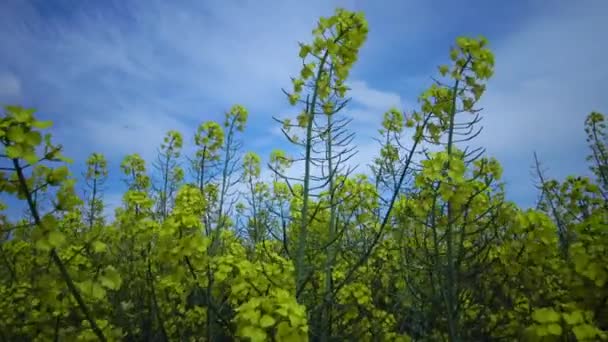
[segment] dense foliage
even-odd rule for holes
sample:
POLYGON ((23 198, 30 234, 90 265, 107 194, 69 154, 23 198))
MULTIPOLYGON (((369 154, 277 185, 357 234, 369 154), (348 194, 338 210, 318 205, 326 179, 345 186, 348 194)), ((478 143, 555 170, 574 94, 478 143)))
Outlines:
POLYGON ((0 121, 1 158, 0 193, 14 195, 27 204, 28 214, 16 223, 0 215, 0 338, 5 341, 70 341, 74 340, 191 341, 249 340, 254 341, 442 341, 523 340, 534 341, 595 341, 608 339, 608 158, 605 117, 594 111, 585 121, 590 149, 589 163, 594 177, 569 177, 563 182, 547 179, 538 166, 540 200, 536 209, 523 210, 505 199, 499 162, 464 146, 476 136, 480 112, 476 106, 493 72, 494 60, 486 39, 458 38, 449 55, 450 64, 440 66, 437 81, 419 97, 420 108, 406 113, 394 108, 387 111, 378 136, 380 151, 369 172, 355 175, 347 162, 354 153, 348 118, 340 112, 348 105, 346 80, 369 30, 363 14, 338 9, 332 17, 320 19, 311 44, 301 44, 302 71, 293 81, 293 91, 284 91, 292 105, 303 108, 295 120, 277 118, 288 141, 303 152, 295 157, 277 149, 270 157, 271 180, 262 177, 261 157, 242 150, 241 135, 247 123, 248 110, 237 104, 226 113, 224 123, 202 122, 195 134, 196 155, 181 156, 184 141, 178 131, 167 132, 152 173, 138 154, 128 155, 120 166, 128 188, 112 221, 104 217, 104 185, 109 173, 104 155, 93 153, 87 161, 85 196, 79 196, 60 147, 44 132, 52 123, 36 120, 33 110, 8 105, 0 121), (303 170, 296 176, 287 170, 303 170))

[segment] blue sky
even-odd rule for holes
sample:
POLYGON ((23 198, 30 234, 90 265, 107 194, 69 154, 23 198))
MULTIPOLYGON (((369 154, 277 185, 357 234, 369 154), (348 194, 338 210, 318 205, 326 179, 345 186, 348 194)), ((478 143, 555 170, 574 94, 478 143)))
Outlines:
POLYGON ((583 122, 590 110, 608 112, 608 66, 605 62, 608 25, 602 14, 608 13, 608 2, 600 0, 560 1, 432 1, 426 0, 352 1, 225 1, 131 1, 3 0, 0 9, 0 103, 38 108, 40 117, 55 120, 54 139, 66 146, 66 154, 75 160, 74 171, 79 174, 89 152, 102 152, 108 157, 111 174, 106 196, 112 206, 119 204, 121 191, 119 165, 123 155, 137 152, 151 162, 166 130, 177 129, 183 133, 189 144, 199 122, 222 119, 224 111, 237 102, 249 108, 250 116, 244 146, 265 156, 274 148, 286 146, 272 117, 295 113, 280 90, 290 86, 290 76, 299 73, 298 41, 309 41, 317 18, 330 15, 337 6, 364 11, 371 27, 368 39, 350 76, 352 104, 347 113, 352 116, 360 152, 354 162, 362 166, 372 159, 378 147, 370 139, 377 133, 383 112, 395 105, 407 111, 415 109, 417 95, 429 85, 438 65, 447 62, 450 45, 458 35, 486 35, 496 56, 496 70, 482 103, 484 132, 474 141, 503 164, 508 197, 527 207, 536 197, 531 176, 532 152, 537 152, 553 177, 559 178, 572 173, 586 173, 583 122))

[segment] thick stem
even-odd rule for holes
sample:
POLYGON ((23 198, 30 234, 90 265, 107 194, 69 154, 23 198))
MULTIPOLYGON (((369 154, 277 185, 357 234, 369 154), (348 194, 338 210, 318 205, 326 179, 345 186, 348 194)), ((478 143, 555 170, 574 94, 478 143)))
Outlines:
POLYGON ((594 122, 592 128, 594 146, 595 148, 592 147, 593 154, 597 165, 597 172, 604 186, 604 188, 608 188, 608 175, 606 172, 606 164, 608 161, 608 156, 606 156, 605 146, 602 144, 598 135, 598 130, 597 126, 594 122))
MULTIPOLYGON (((446 275, 446 283, 448 287, 446 295, 448 322, 449 338, 451 342, 456 342, 460 340, 458 328, 459 315, 456 302, 458 293, 457 274, 454 260, 453 223, 454 210, 452 201, 450 199, 447 204, 447 216, 446 239, 447 248, 446 255, 447 260, 446 275)), ((449 124, 447 148, 448 161, 446 166, 449 171, 450 165, 450 159, 453 153, 454 139, 455 119, 459 85, 461 83, 457 78, 452 89, 452 101, 449 116, 449 124)), ((462 75, 467 66, 470 62, 471 58, 469 57, 460 70, 459 74, 462 75)))
POLYGON ((302 293, 302 287, 306 281, 305 258, 305 249, 307 237, 308 214, 309 204, 310 180, 311 159, 312 141, 312 130, 315 110, 318 94, 319 80, 326 62, 328 55, 328 51, 325 51, 324 55, 321 60, 317 71, 312 98, 307 111, 308 118, 306 136, 305 169, 303 189, 303 201, 300 222, 300 230, 298 239, 298 243, 296 255, 296 288, 297 293, 302 293))
POLYGON ((258 226, 258 219, 257 221, 258 210, 256 194, 254 181, 252 176, 250 174, 249 179, 249 185, 251 194, 251 198, 253 227, 253 231, 251 237, 255 246, 260 240, 261 229, 258 226))
POLYGON ((222 183, 220 192, 218 216, 218 227, 217 225, 218 236, 219 238, 219 232, 223 227, 225 219, 224 218, 223 208, 225 197, 228 189, 228 177, 230 176, 228 173, 228 167, 229 163, 232 159, 230 153, 232 146, 234 131, 235 118, 233 118, 230 124, 230 128, 228 133, 225 147, 224 164, 222 170, 222 183))
MULTIPOLYGON (((153 276, 151 268, 151 261, 149 255, 147 255, 147 276, 149 284, 151 290, 151 294, 157 321, 160 327, 161 332, 163 337, 163 341, 169 341, 164 322, 161 310, 158 304, 155 288, 153 276)), ((148 248, 151 248, 151 244, 149 244, 148 248)))
POLYGON ((199 167, 199 181, 198 179, 199 184, 199 188, 202 194, 203 190, 204 184, 205 168, 206 152, 207 148, 208 147, 204 146, 202 155, 199 167))
MULTIPOLYGON (((331 132, 332 122, 332 115, 328 115, 327 118, 328 136, 326 144, 327 148, 327 153, 326 157, 328 161, 329 189, 329 202, 330 210, 329 233, 329 241, 331 241, 326 255, 325 276, 325 293, 332 293, 332 273, 333 263, 335 256, 335 237, 336 233, 335 229, 336 207, 334 202, 335 178, 333 166, 332 143, 332 136, 331 132)), ((331 295, 323 307, 322 318, 321 342, 329 341, 331 334, 331 316, 333 305, 333 298, 331 295)))
POLYGON ((163 176, 163 189, 161 195, 161 216, 163 220, 166 219, 167 214, 168 190, 169 180, 169 176, 170 152, 168 152, 165 158, 165 162, 163 176))
MULTIPOLYGON (((447 225, 446 232, 447 254, 447 267, 446 274, 447 280, 445 283, 448 287, 446 296, 448 320, 448 325, 450 341, 454 342, 459 341, 457 324, 458 320, 456 309, 456 301, 457 291, 456 276, 454 267, 453 234, 453 210, 452 201, 448 201, 447 206, 447 225)), ((452 105, 450 113, 450 118, 447 149, 448 159, 447 168, 449 169, 450 159, 452 155, 453 145, 454 123, 456 108, 457 91, 459 83, 456 79, 452 92, 452 105)))
MULTIPOLYGON (((96 176, 93 180, 91 201, 89 211, 90 209, 89 216, 89 229, 93 229, 92 228, 94 224, 95 216, 95 205, 97 194, 97 178, 96 176)), ((94 171, 94 175, 97 175, 98 167, 99 166, 96 162, 94 171)))

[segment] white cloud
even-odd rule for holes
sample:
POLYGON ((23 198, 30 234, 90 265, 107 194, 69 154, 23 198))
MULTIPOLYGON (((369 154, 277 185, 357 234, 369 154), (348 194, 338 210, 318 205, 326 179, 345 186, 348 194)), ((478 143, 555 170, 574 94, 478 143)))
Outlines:
POLYGON ((351 129, 357 133, 357 139, 359 144, 367 144, 368 140, 377 135, 377 131, 380 127, 385 112, 394 107, 400 110, 405 110, 405 103, 400 95, 394 92, 376 89, 369 86, 367 82, 360 80, 356 80, 349 83, 351 90, 348 94, 352 99, 350 106, 344 109, 344 113, 349 117, 353 119, 351 129))
MULTIPOLYGON (((39 103, 42 109, 53 113, 53 119, 65 128, 56 130, 59 141, 77 143, 73 150, 78 153, 83 143, 92 150, 103 150, 113 155, 137 152, 150 156, 168 129, 185 129, 182 133, 193 131, 192 122, 222 118, 223 112, 235 103, 240 103, 251 109, 250 119, 272 122, 268 113, 284 106, 285 98, 279 88, 290 85, 289 76, 299 71, 297 40, 310 40, 310 32, 319 15, 329 15, 341 1, 303 3, 292 1, 277 3, 242 2, 236 3, 209 3, 191 2, 168 5, 161 1, 145 1, 124 6, 132 20, 127 24, 115 13, 108 14, 92 7, 73 13, 70 22, 43 18, 32 4, 11 4, 5 13, 19 13, 19 16, 1 15, 0 39, 12 47, 1 51, 20 76, 27 77, 33 87, 25 95, 39 103), (129 124, 138 128, 127 130, 122 127, 129 124), (44 54, 44 64, 38 59, 44 54)), ((5 88, 13 92, 17 89, 14 83, 1 79, 5 88)))
MULTIPOLYGON (((280 86, 290 87, 289 76, 299 73, 298 40, 307 41, 318 17, 330 15, 337 5, 357 9, 361 6, 352 1, 274 2, 205 3, 191 2, 168 5, 161 1, 133 2, 124 8, 128 23, 114 13, 92 8, 72 13, 70 22, 43 18, 31 4, 13 4, 11 12, 20 13, 18 22, 11 16, 5 16, 0 37, 12 46, 6 57, 22 73, 31 73, 31 83, 41 89, 39 95, 46 98, 41 107, 52 112, 58 125, 56 132, 60 141, 67 142, 69 155, 103 152, 111 158, 139 152, 149 161, 167 129, 177 129, 188 135, 194 130, 193 123, 211 119, 221 119, 222 112, 235 102, 253 108, 249 119, 269 124, 275 129, 271 137, 260 136, 247 144, 250 148, 267 146, 270 138, 275 139, 277 125, 268 115, 282 108, 286 101, 280 86), (42 65, 32 54, 23 56, 16 51, 37 51, 46 57, 42 65)), ((351 94, 356 105, 349 108, 354 118, 353 126, 363 138, 375 135, 383 113, 392 106, 403 106, 398 94, 373 89, 362 81, 353 81, 351 94)), ((28 95, 37 96, 29 88, 28 95)))
POLYGON ((400 95, 394 92, 381 90, 371 87, 364 81, 356 80, 348 84, 352 89, 349 95, 352 97, 353 105, 344 112, 353 119, 351 128, 356 134, 354 142, 357 146, 358 153, 347 163, 352 167, 357 166, 356 173, 368 173, 369 169, 368 166, 379 153, 379 144, 373 139, 378 137, 378 131, 381 127, 384 113, 393 107, 404 112, 406 109, 406 103, 400 95))
POLYGON ((348 85, 351 89, 349 93, 355 103, 368 108, 389 110, 388 109, 393 106, 398 108, 403 105, 401 98, 398 94, 388 91, 381 91, 376 89, 370 88, 365 81, 356 80, 349 83, 348 85))
MULTIPOLYGON (((377 145, 371 138, 376 136, 384 112, 393 106, 411 111, 411 104, 399 94, 376 85, 401 86, 410 93, 418 93, 429 80, 427 73, 410 51, 441 51, 442 62, 448 47, 428 46, 457 27, 463 13, 446 19, 424 2, 414 1, 385 4, 354 1, 272 2, 268 0, 252 2, 183 2, 170 4, 158 0, 128 3, 122 14, 103 12, 97 7, 71 12, 70 21, 44 18, 30 2, 4 2, 0 11, 0 53, 11 74, 0 74, 0 99, 18 95, 35 102, 38 108, 54 113, 59 140, 67 145, 71 156, 96 150, 117 158, 138 151, 148 160, 152 159, 165 132, 170 129, 181 130, 188 142, 198 122, 221 118, 224 110, 236 102, 252 108, 250 118, 259 127, 254 140, 246 142, 248 148, 265 148, 272 140, 277 146, 286 143, 271 116, 283 109, 286 101, 279 87, 290 85, 289 76, 298 73, 297 40, 310 41, 310 32, 318 16, 331 14, 336 5, 365 10, 369 17, 371 32, 352 74, 358 78, 351 82, 353 103, 344 112, 353 118, 351 129, 356 132, 360 153, 352 162, 364 166, 377 152, 377 145), (357 74, 360 65, 373 66, 374 73, 364 77, 357 74)), ((489 153, 505 161, 524 156, 514 164, 526 164, 519 173, 506 170, 510 177, 527 181, 532 149, 537 149, 544 158, 562 160, 564 155, 579 153, 584 141, 582 122, 590 110, 607 111, 606 84, 608 69, 603 59, 608 51, 598 38, 608 33, 608 24, 602 16, 608 9, 605 1, 588 0, 584 4, 563 2, 552 5, 541 16, 514 30, 504 39, 492 42, 496 57, 496 73, 482 102, 485 130, 474 144, 487 146, 489 153)), ((577 159, 571 159, 559 166, 581 169, 577 159)))
POLYGON ((166 133, 170 130, 176 130, 182 133, 186 146, 191 147, 191 140, 196 128, 187 126, 183 121, 161 111, 151 112, 144 110, 124 108, 121 116, 103 115, 96 117, 86 117, 74 125, 63 123, 57 133, 64 139, 73 143, 66 146, 66 154, 72 156, 80 156, 87 155, 93 152, 103 153, 106 157, 112 160, 120 160, 128 154, 138 153, 150 165, 156 158, 158 149, 166 133))
POLYGON ((608 48, 597 40, 598 32, 608 33, 608 24, 603 15, 608 9, 608 3, 600 1, 587 1, 583 3, 561 3, 557 7, 495 45, 496 65, 495 77, 490 81, 486 95, 481 104, 484 109, 485 132, 480 136, 480 142, 493 152, 512 155, 530 153, 532 149, 548 150, 557 149, 567 149, 584 143, 583 121, 586 115, 593 110, 608 111, 608 84, 608 66, 604 60, 608 48))
POLYGON ((17 77, 14 74, 5 72, 6 73, 0 73, 0 99, 2 102, 14 99, 15 98, 20 97, 21 93, 21 83, 17 77))
POLYGON ((581 3, 557 2, 550 9, 493 46, 496 58, 495 77, 488 83, 488 89, 479 106, 484 107, 483 118, 484 130, 474 144, 487 147, 488 153, 499 158, 505 167, 505 178, 509 195, 523 205, 533 205, 535 194, 532 172, 533 152, 537 152, 548 172, 546 176, 560 178, 570 174, 587 174, 585 158, 587 151, 585 145, 584 121, 587 114, 594 110, 608 112, 608 83, 608 66, 604 60, 608 48, 597 39, 608 33, 608 23, 603 16, 608 10, 608 3, 604 1, 586 1, 581 3))

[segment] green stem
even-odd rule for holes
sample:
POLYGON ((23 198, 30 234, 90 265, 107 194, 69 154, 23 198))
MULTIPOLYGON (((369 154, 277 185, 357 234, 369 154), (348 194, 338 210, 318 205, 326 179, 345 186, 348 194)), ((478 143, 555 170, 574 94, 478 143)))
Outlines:
MULTIPOLYGON (((106 341, 104 334, 96 323, 88 308, 75 285, 65 266, 57 253, 55 248, 53 248, 50 253, 51 258, 58 268, 72 295, 78 304, 83 314, 100 341, 106 341)), ((26 180, 18 160, 13 158, 13 164, 17 173, 20 184, 25 196, 30 210, 36 224, 43 232, 45 229, 42 223, 37 209, 34 203, 28 188, 26 180)))
MULTIPOLYGON (((332 293, 332 269, 335 256, 335 230, 336 208, 334 204, 334 193, 335 189, 333 164, 332 155, 332 136, 331 131, 332 115, 327 115, 328 136, 326 145, 327 147, 327 152, 329 183, 329 197, 330 214, 329 229, 329 241, 332 241, 328 247, 325 275, 325 293, 332 293)), ((323 342, 329 341, 331 334, 331 318, 333 297, 331 295, 323 307, 322 318, 321 325, 322 323, 321 340, 323 342)))
POLYGON ((300 232, 296 255, 296 288, 297 293, 302 293, 302 287, 306 281, 305 262, 305 248, 307 237, 308 213, 309 203, 311 158, 312 142, 312 130, 316 103, 318 95, 318 83, 328 56, 329 51, 325 51, 324 55, 321 60, 317 71, 313 93, 307 115, 309 116, 307 124, 306 139, 305 164, 305 171, 303 189, 303 202, 300 223, 300 232))
MULTIPOLYGON (((89 229, 93 229, 92 228, 94 224, 95 216, 95 205, 97 194, 97 176, 93 180, 92 193, 90 206, 89 219, 89 229)), ((96 176, 98 171, 98 163, 95 164, 94 175, 96 176)))

